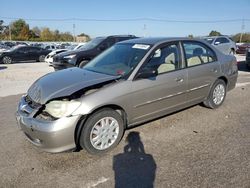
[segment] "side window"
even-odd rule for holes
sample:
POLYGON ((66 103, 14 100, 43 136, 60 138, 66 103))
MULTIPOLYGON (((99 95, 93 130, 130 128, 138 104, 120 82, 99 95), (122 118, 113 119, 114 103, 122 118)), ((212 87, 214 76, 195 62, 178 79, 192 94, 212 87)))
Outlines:
POLYGON ((220 38, 218 38, 215 40, 215 44, 219 44, 223 43, 222 38, 218 37, 220 38))
POLYGON ((196 42, 184 42, 183 44, 184 48, 187 65, 189 67, 202 64, 205 63, 213 62, 217 59, 215 54, 211 49, 200 43, 196 42))
POLYGON ((115 39, 113 38, 109 38, 106 42, 106 44, 108 48, 115 44, 115 39))
POLYGON ((99 47, 99 48, 101 51, 105 50, 113 45, 115 42, 114 38, 108 38, 108 39, 101 43, 99 47))
POLYGON ((224 38, 220 38, 222 39, 222 43, 229 43, 229 40, 228 39, 223 37, 224 38))
POLYGON ((26 47, 22 47, 17 50, 19 53, 23 53, 27 52, 27 48, 26 47))
POLYGON ((157 71, 158 74, 161 74, 179 69, 181 67, 179 55, 179 50, 177 45, 176 44, 172 44, 165 47, 159 48, 155 50, 153 55, 151 59, 145 64, 144 69, 148 69, 157 71))

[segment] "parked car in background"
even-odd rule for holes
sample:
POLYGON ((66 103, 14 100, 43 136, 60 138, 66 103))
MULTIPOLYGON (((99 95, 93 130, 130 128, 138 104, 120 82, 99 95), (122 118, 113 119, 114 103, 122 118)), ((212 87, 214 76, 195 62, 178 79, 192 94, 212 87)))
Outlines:
POLYGON ((53 57, 58 54, 64 52, 68 51, 68 49, 56 49, 58 50, 54 50, 48 54, 45 58, 45 62, 50 64, 50 66, 53 61, 53 57))
POLYGON ((16 115, 18 123, 28 140, 39 148, 49 152, 59 152, 71 149, 78 146, 84 148, 92 154, 101 154, 115 147, 121 139, 125 129, 179 110, 195 104, 201 103, 210 108, 217 108, 225 101, 226 93, 235 87, 238 75, 237 62, 235 56, 223 54, 217 49, 203 41, 186 38, 140 38, 121 42, 114 45, 95 58, 82 68, 71 68, 51 73, 40 78, 30 87, 26 95, 21 98, 16 115))
POLYGON ((54 45, 44 45, 41 47, 47 50, 52 50, 50 51, 55 50, 58 48, 54 45))
POLYGON ((250 70, 250 48, 248 48, 246 54, 246 65, 249 70, 250 70))
POLYGON ((29 45, 25 42, 16 41, 18 42, 15 43, 17 47, 17 45, 22 46, 27 46, 29 45))
POLYGON ((5 64, 10 64, 16 61, 21 61, 34 60, 42 62, 47 54, 51 52, 50 50, 43 49, 43 48, 27 46, 16 46, 18 47, 14 47, 8 51, 0 52, 0 62, 4 63, 5 64))
POLYGON ((60 49, 54 50, 48 54, 45 58, 45 62, 49 63, 51 66, 53 61, 54 56, 59 54, 60 53, 72 50, 76 50, 82 47, 85 43, 78 43, 80 44, 75 44, 70 46, 70 47, 64 49, 60 49))
POLYGON ((236 50, 236 44, 230 37, 226 36, 214 36, 212 37, 204 37, 203 39, 209 43, 210 44, 214 46, 218 49, 225 54, 235 54, 236 50))
POLYGON ((114 36, 102 37, 98 37, 94 39, 87 43, 77 50, 70 51, 58 54, 59 55, 54 56, 52 66, 53 66, 55 70, 59 70, 67 68, 76 66, 78 67, 82 67, 85 65, 92 59, 108 48, 115 44, 115 43, 126 40, 136 38, 135 36, 131 35, 112 35, 114 36))
POLYGON ((11 47, 14 47, 16 44, 13 42, 7 41, 3 43, 5 44, 4 45, 11 47))
POLYGON ((237 47, 236 53, 239 54, 244 54, 244 56, 247 52, 247 51, 250 47, 250 43, 246 43, 242 44, 238 46, 237 47))

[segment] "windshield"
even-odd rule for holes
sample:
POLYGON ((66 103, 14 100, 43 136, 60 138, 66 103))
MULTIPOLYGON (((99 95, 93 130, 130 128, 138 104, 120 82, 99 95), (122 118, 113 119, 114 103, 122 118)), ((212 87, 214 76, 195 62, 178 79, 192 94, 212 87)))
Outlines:
POLYGON ((94 48, 102 42, 105 38, 103 37, 100 37, 96 38, 90 41, 78 49, 81 50, 89 50, 94 48))
POLYGON ((148 51, 150 49, 150 45, 140 44, 116 44, 95 58, 89 63, 84 67, 84 69, 96 72, 111 75, 115 75, 113 76, 120 75, 125 76, 131 72, 137 65, 145 55, 148 51))
POLYGON ((204 40, 208 42, 209 44, 213 44, 212 43, 214 40, 214 38, 204 38, 204 40))

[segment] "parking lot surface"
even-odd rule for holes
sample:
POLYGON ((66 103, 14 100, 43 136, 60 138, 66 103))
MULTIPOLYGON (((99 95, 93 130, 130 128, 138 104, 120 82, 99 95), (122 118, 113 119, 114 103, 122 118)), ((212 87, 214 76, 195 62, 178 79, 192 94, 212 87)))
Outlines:
POLYGON ((78 152, 67 152, 52 154, 41 151, 29 143, 17 126, 14 114, 20 97, 37 78, 53 70, 44 63, 21 63, 10 65, 0 65, 0 167, 0 187, 102 187, 153 187, 223 187, 227 188, 250 187, 250 144, 250 73, 244 66, 244 57, 239 57, 239 76, 236 88, 227 94, 226 100, 220 108, 213 110, 197 105, 192 107, 126 131, 126 133, 117 148, 102 156, 93 156, 82 150, 78 152))

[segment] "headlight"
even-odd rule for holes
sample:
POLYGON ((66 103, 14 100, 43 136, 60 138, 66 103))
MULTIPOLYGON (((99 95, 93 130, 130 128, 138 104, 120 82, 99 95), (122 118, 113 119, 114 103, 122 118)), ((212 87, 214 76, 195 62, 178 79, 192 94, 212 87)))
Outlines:
POLYGON ((76 109, 80 106, 81 102, 72 100, 73 101, 60 101, 54 100, 56 101, 52 101, 47 104, 46 105, 45 111, 54 117, 59 118, 71 115, 76 109))
POLYGON ((72 55, 64 56, 64 59, 71 59, 75 57, 77 55, 76 54, 72 55))

